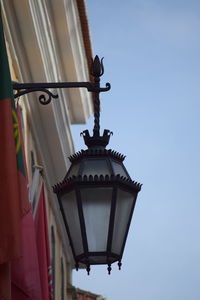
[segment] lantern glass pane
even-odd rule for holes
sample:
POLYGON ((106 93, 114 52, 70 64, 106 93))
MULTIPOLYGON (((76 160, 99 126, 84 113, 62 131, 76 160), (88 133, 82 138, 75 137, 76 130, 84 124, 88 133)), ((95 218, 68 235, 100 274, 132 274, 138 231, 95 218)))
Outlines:
POLYGON ((109 224, 111 206, 112 192, 112 188, 103 187, 95 188, 88 188, 81 190, 81 195, 85 225, 88 244, 88 248, 89 252, 97 252, 106 251, 107 247, 107 243, 109 224))
POLYGON ((97 176, 104 175, 111 175, 111 171, 109 167, 108 166, 107 161, 102 159, 89 159, 85 161, 84 161, 83 165, 82 174, 81 174, 82 176, 87 175, 87 176, 92 175, 92 176, 99 175, 97 176))
POLYGON ((132 194, 118 188, 117 193, 116 208, 114 224, 113 238, 112 243, 112 252, 116 254, 120 255, 125 237, 126 236, 127 228, 130 218, 132 210, 135 200, 135 196, 132 194))
POLYGON ((76 195, 75 191, 72 191, 62 196, 61 199, 62 204, 65 216, 67 222, 71 237, 73 245, 75 252, 76 255, 83 253, 83 249, 81 233, 80 221, 78 213, 78 209, 76 199, 76 195))
POLYGON ((122 163, 119 163, 113 160, 112 161, 112 165, 114 173, 114 175, 118 175, 119 174, 121 176, 129 178, 129 175, 128 174, 123 167, 122 163))

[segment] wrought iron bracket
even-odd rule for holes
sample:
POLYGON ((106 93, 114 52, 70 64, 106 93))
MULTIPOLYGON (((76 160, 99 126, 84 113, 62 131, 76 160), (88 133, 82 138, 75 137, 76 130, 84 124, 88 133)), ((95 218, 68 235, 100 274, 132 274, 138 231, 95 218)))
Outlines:
POLYGON ((44 105, 49 104, 53 98, 58 98, 58 95, 55 90, 57 89, 74 88, 86 88, 89 92, 93 92, 94 96, 93 100, 94 104, 94 120, 93 137, 89 137, 89 132, 88 135, 84 134, 84 138, 87 140, 90 140, 90 144, 99 143, 103 140, 103 146, 107 140, 107 138, 109 142, 109 134, 104 133, 107 137, 105 142, 105 136, 100 137, 100 104, 99 93, 109 91, 111 87, 110 83, 106 83, 104 88, 100 86, 100 78, 104 73, 103 58, 100 60, 98 56, 94 56, 96 57, 91 61, 90 74, 94 77, 94 81, 90 82, 55 82, 25 83, 13 82, 12 85, 14 92, 14 98, 17 98, 23 95, 28 94, 34 92, 41 92, 39 98, 39 102, 44 105), (55 91, 50 91, 51 88, 55 91))
POLYGON ((13 82, 12 84, 14 92, 14 98, 17 98, 23 95, 34 92, 41 92, 41 95, 39 96, 39 100, 41 104, 45 105, 51 102, 52 98, 58 98, 58 94, 55 92, 50 91, 49 89, 53 89, 78 88, 85 88, 90 92, 97 94, 108 91, 111 87, 110 83, 106 83, 105 87, 100 87, 100 77, 104 72, 102 61, 99 60, 98 56, 96 56, 94 60, 92 60, 91 68, 90 72, 91 74, 94 78, 94 82, 55 82, 45 83, 47 82, 39 83, 23 83, 13 82))
POLYGON ((85 88, 90 92, 98 93, 103 92, 109 91, 111 87, 109 83, 108 84, 107 82, 105 87, 99 87, 97 83, 95 82, 65 82, 37 83, 23 83, 13 82, 13 90, 17 92, 15 93, 14 94, 14 98, 17 98, 23 95, 34 92, 40 92, 44 93, 39 96, 39 99, 40 103, 45 105, 51 102, 52 98, 58 98, 58 95, 48 90, 48 89, 52 89, 73 88, 85 88), (48 98, 43 94, 48 94, 48 98))

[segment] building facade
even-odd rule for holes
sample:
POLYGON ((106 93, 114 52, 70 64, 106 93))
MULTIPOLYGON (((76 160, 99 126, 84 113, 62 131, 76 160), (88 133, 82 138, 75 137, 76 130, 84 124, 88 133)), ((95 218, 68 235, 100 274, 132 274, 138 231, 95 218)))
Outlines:
MULTIPOLYGON (((73 139, 70 128, 71 124, 85 123, 93 111, 92 96, 86 89, 63 89, 51 92, 58 92, 59 99, 53 99, 51 103, 45 106, 40 104, 38 100, 41 93, 32 93, 19 97, 16 101, 20 108, 28 177, 29 199, 32 204, 34 218, 37 213, 39 199, 42 190, 44 194, 47 218, 51 260, 52 276, 53 299, 84 299, 80 291, 73 292, 71 275, 74 263, 67 236, 56 197, 53 193, 52 186, 63 179, 69 166, 68 158, 74 151, 73 139)), ((1 0, 2 13, 7 49, 12 80, 19 82, 35 82, 90 81, 89 68, 92 55, 85 5, 84 0, 1 0)), ((97 299, 96 295, 92 298, 92 293, 88 299, 97 299)))

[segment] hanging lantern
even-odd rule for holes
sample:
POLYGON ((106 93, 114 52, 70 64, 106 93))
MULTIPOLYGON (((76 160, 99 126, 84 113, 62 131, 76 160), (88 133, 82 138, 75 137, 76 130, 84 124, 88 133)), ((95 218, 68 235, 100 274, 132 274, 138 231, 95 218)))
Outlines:
MULTIPOLYGON (((107 264, 109 275, 111 271, 111 264, 117 261, 120 269, 121 267, 121 261, 138 193, 141 189, 141 185, 132 181, 123 163, 125 157, 119 153, 105 147, 108 145, 111 133, 109 130, 104 130, 103 136, 100 136, 99 115, 100 113, 99 92, 95 94, 94 111, 95 119, 93 133, 92 137, 87 130, 82 133, 85 143, 89 149, 82 150, 69 157, 71 165, 63 181, 54 187, 54 191, 57 195, 61 211, 63 217, 77 269, 81 265, 85 265, 89 275, 91 265, 107 264)), ((103 64, 96 56, 92 67, 92 73, 98 86, 99 86, 99 78, 103 73, 103 64)))

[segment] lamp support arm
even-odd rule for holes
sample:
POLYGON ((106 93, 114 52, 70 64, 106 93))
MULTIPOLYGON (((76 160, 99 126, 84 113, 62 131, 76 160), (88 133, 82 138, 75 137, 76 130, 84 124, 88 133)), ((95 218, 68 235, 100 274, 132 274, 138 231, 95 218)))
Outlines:
POLYGON ((20 96, 19 94, 26 90, 28 92, 29 90, 40 91, 40 89, 52 89, 71 88, 88 88, 86 89, 90 92, 104 92, 109 90, 110 88, 110 84, 108 83, 106 83, 106 87, 98 87, 95 82, 53 82, 47 83, 49 82, 33 83, 23 83, 13 82, 13 90, 17 91, 17 93, 13 95, 16 98, 20 96))
POLYGON ((14 93, 14 98, 17 98, 23 95, 34 92, 42 92, 48 94, 49 98, 45 101, 41 101, 46 97, 42 94, 39 98, 41 104, 47 104, 51 102, 51 98, 58 98, 58 95, 53 93, 47 89, 78 88, 85 88, 90 92, 99 93, 108 91, 110 88, 110 84, 108 83, 107 82, 105 87, 101 87, 94 82, 53 82, 47 83, 49 82, 33 83, 22 83, 14 82, 12 84, 13 86, 13 90, 17 92, 14 93))
POLYGON ((48 90, 53 88, 53 90, 57 89, 74 88, 86 88, 88 91, 93 93, 94 105, 94 119, 93 138, 100 138, 100 100, 99 93, 109 91, 111 87, 110 83, 106 83, 104 88, 100 86, 100 78, 104 73, 103 58, 100 60, 98 56, 95 57, 91 64, 90 74, 94 77, 94 81, 90 82, 48 82, 26 83, 12 82, 12 85, 14 93, 14 98, 17 98, 23 95, 34 92, 41 92, 39 98, 39 102, 44 105, 49 104, 53 98, 58 98, 58 94, 54 91, 48 90))

